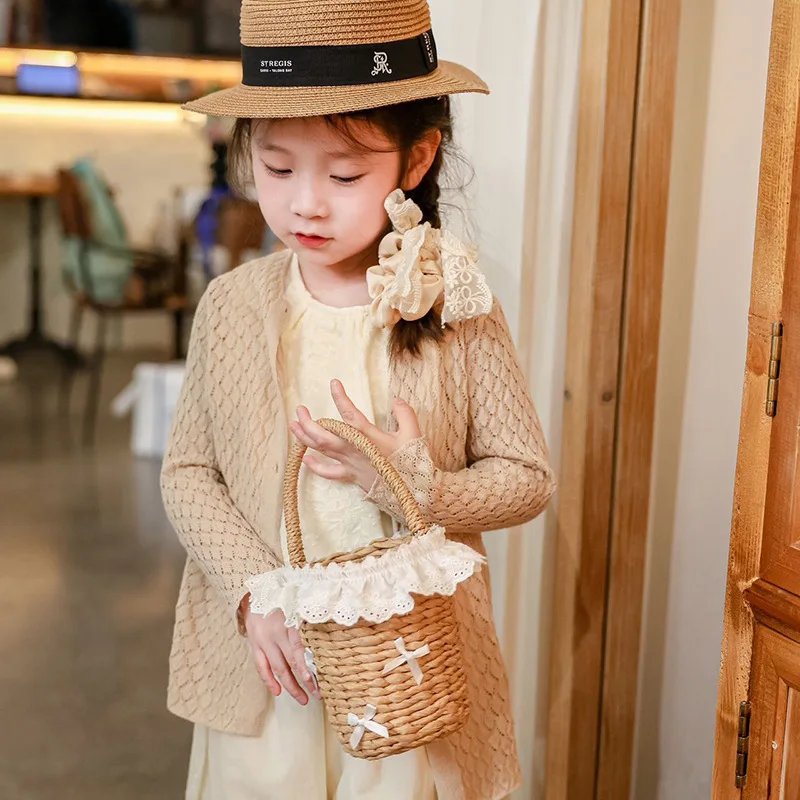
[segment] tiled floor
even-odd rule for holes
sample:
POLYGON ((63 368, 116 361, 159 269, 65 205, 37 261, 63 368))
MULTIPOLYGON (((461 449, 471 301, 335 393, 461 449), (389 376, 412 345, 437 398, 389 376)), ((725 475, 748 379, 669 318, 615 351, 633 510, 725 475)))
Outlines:
MULTIPOLYGON (((128 449, 128 422, 102 416, 95 447, 89 451, 76 444, 76 418, 66 419, 58 415, 55 392, 58 370, 50 360, 27 359, 17 382, 0 385, 0 798, 8 800, 178 800, 182 798, 191 732, 189 724, 170 715, 165 708, 167 666, 174 605, 184 556, 162 511, 158 487, 158 463, 134 460, 128 449)), ((115 357, 106 374, 103 406, 126 383, 136 359, 115 357)), ((80 406, 84 384, 78 381, 74 400, 80 406)))

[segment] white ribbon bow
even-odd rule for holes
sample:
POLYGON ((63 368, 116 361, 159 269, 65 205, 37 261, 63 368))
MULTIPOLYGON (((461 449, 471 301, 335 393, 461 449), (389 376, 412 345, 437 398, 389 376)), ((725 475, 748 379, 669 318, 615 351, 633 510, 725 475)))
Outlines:
POLYGON ((389 739, 389 734, 387 728, 373 721, 377 713, 377 707, 371 704, 367 704, 363 719, 359 717, 351 711, 348 715, 348 724, 355 727, 350 739, 350 746, 352 750, 358 750, 366 729, 384 738, 389 739))
POLYGON ((400 320, 413 321, 421 319, 434 308, 440 309, 443 323, 461 321, 492 312, 493 298, 486 280, 477 263, 477 249, 464 244, 452 234, 422 222, 423 214, 418 206, 398 189, 386 199, 385 208, 394 228, 380 243, 378 265, 367 270, 368 289, 373 301, 370 312, 375 327, 392 327, 400 320))
POLYGON ((315 688, 318 688, 318 674, 312 651, 310 648, 306 648, 304 652, 304 657, 305 663, 311 674, 315 688))
POLYGON ((426 644, 410 653, 406 648, 405 643, 403 638, 398 638, 393 642, 400 655, 400 656, 387 663, 382 674, 387 674, 408 662, 411 673, 419 686, 423 680, 423 673, 417 659, 430 654, 430 647, 426 644))

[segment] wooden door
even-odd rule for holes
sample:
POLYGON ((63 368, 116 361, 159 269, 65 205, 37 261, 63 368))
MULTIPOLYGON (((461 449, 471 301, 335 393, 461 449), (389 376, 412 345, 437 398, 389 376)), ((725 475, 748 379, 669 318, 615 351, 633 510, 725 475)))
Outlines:
POLYGON ((545 797, 549 800, 617 800, 630 794, 636 714, 637 676, 649 504, 664 258, 672 148, 673 117, 681 4, 675 0, 585 0, 578 105, 577 143, 559 505, 556 540, 545 797))
POLYGON ((713 800, 777 798, 800 799, 800 115, 800 0, 776 0, 768 81, 745 382, 725 613, 713 788, 713 800))
MULTIPOLYGON (((751 699, 742 712, 743 740, 739 757, 739 772, 747 774, 737 782, 743 787, 742 800, 758 800, 765 798, 796 800, 800 797, 800 645, 797 633, 800 628, 800 618, 791 622, 793 639, 777 631, 772 620, 759 612, 760 620, 755 628, 751 682, 751 699)), ((796 612, 798 601, 794 596, 790 601, 796 612)))

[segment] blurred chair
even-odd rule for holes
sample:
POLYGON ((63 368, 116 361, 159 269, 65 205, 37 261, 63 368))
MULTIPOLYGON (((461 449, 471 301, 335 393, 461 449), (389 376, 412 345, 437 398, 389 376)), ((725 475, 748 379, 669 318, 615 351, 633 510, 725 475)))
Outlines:
POLYGON ((217 235, 217 244, 227 250, 229 255, 229 269, 234 269, 242 263, 243 254, 248 251, 262 252, 266 230, 266 224, 258 204, 249 200, 238 198, 225 198, 220 205, 217 235))
MULTIPOLYGON (((161 312, 171 315, 173 322, 173 356, 177 359, 183 358, 184 320, 187 309, 185 248, 180 247, 177 257, 164 253, 127 248, 116 248, 100 242, 93 236, 91 211, 82 190, 81 182, 71 170, 60 170, 58 174, 58 203, 63 235, 79 244, 78 266, 80 286, 71 286, 73 305, 68 342, 78 350, 84 312, 88 309, 94 312, 97 318, 95 345, 86 365, 90 372, 84 416, 83 440, 88 444, 93 443, 101 385, 102 369, 107 348, 108 318, 121 319, 122 315, 161 312), (114 303, 97 301, 92 291, 92 276, 89 262, 92 255, 100 252, 132 259, 132 271, 122 300, 114 303)), ((61 405, 63 410, 68 411, 75 369, 70 367, 65 371, 61 389, 61 405)))

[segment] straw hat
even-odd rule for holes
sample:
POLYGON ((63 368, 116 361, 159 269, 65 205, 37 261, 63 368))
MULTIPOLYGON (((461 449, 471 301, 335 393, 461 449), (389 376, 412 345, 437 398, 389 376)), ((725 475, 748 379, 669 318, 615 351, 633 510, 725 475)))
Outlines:
POLYGON ((243 0, 241 10, 241 32, 243 79, 241 85, 209 95, 184 106, 189 110, 222 117, 282 118, 333 114, 379 107, 443 95, 470 92, 489 93, 486 85, 474 72, 457 64, 438 60, 427 0, 243 0))

